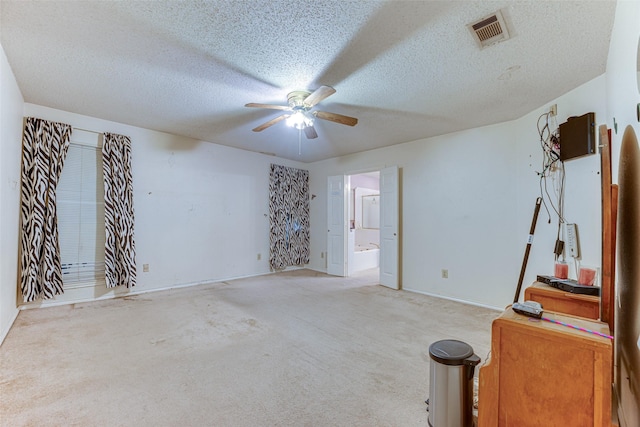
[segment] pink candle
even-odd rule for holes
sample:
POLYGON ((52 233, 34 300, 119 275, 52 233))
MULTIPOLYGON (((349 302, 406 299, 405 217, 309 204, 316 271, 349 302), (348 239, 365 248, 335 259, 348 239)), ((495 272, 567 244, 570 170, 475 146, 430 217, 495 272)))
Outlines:
POLYGON ((578 284, 582 285, 586 285, 590 286, 594 285, 595 280, 596 270, 589 268, 580 268, 579 272, 578 283, 578 284))
POLYGON ((554 275, 556 278, 563 279, 567 279, 568 277, 568 264, 564 263, 556 263, 555 266, 555 271, 554 275))

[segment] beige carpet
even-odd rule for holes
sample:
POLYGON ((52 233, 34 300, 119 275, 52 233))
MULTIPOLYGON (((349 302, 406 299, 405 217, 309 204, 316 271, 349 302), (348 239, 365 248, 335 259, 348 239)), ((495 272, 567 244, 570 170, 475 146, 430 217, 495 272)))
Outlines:
POLYGON ((21 312, 0 350, 0 422, 2 426, 419 426, 427 425, 426 400, 429 386, 429 344, 440 339, 458 339, 469 343, 484 362, 490 346, 490 324, 498 312, 413 293, 391 290, 377 285, 377 270, 361 273, 351 278, 337 278, 307 270, 289 272, 97 302, 21 312))

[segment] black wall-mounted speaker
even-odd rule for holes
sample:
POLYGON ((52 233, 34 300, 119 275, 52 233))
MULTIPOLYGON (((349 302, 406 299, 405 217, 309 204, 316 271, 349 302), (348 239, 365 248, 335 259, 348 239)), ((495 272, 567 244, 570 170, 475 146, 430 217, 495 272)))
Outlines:
POLYGON ((565 161, 596 153, 596 132, 595 113, 590 112, 578 117, 570 117, 566 122, 559 125, 560 153, 560 160, 565 161))

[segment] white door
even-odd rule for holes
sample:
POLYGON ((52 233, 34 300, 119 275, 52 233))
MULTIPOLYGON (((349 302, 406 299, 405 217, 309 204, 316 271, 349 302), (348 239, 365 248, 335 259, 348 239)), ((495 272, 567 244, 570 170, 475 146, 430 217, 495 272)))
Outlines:
POLYGON ((399 265, 399 189, 398 169, 397 166, 393 166, 380 171, 380 243, 380 284, 395 289, 400 289, 399 273, 398 269, 399 265))
POLYGON ((348 176, 328 176, 328 214, 327 218, 328 224, 327 247, 327 273, 331 275, 342 276, 347 276, 346 262, 347 234, 347 182, 348 176))

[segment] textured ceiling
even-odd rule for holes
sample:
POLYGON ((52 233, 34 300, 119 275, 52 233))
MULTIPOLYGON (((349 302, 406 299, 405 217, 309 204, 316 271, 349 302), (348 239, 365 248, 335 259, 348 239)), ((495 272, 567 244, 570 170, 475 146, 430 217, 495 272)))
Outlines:
POLYGON ((614 1, 356 1, 301 0, 102 2, 74 1, 0 1, 1 42, 26 102, 254 151, 307 162, 348 154, 518 118, 604 72, 615 8, 614 1), (286 105, 286 94, 293 90, 313 90, 322 85, 332 86, 338 91, 315 108, 359 118, 355 128, 316 119, 317 140, 306 140, 303 133, 300 156, 298 152, 298 131, 279 123, 257 134, 251 129, 279 115, 279 111, 243 107, 250 102, 286 105), (498 10, 502 9, 511 33, 510 40, 480 50, 466 25, 498 10))

